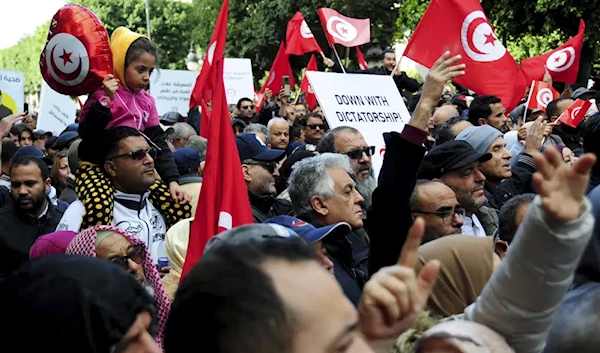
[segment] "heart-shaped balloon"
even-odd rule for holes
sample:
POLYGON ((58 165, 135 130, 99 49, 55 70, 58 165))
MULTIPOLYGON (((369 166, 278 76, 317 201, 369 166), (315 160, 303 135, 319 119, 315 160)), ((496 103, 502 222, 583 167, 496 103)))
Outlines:
POLYGON ((79 5, 67 5, 58 10, 51 22, 46 44, 40 56, 40 67, 43 78, 51 88, 60 93, 72 96, 86 95, 100 87, 105 76, 113 73, 112 54, 110 48, 109 38, 106 30, 98 18, 91 10, 79 5))

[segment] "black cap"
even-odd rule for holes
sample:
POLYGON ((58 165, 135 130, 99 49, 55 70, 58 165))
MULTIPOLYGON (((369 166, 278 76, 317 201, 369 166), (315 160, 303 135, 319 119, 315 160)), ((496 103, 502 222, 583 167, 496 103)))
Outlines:
POLYGON ((179 113, 174 111, 171 111, 165 114, 164 114, 160 121, 162 123, 165 125, 174 125, 174 124, 179 122, 183 122, 184 120, 183 116, 179 113))
POLYGON ((236 142, 239 154, 240 161, 251 159, 268 162, 281 160, 284 156, 285 152, 284 150, 269 149, 264 143, 256 134, 249 133, 247 134, 243 134, 236 137, 236 142))
POLYGON ((432 149, 424 158, 418 174, 418 178, 423 179, 429 179, 438 178, 450 171, 462 168, 475 162, 484 162, 490 160, 493 156, 489 153, 477 153, 473 147, 468 142, 460 140, 455 140, 446 142, 432 149))

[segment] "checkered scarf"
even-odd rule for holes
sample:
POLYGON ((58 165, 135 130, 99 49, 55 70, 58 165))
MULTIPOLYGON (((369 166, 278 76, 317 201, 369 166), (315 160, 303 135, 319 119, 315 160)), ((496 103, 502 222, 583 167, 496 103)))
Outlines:
MULTIPOLYGON (((162 347, 162 343, 164 331, 170 309, 170 302, 163 287, 158 271, 151 258, 148 248, 146 246, 145 257, 143 263, 144 274, 147 281, 154 288, 154 297, 156 301, 158 309, 158 334, 156 339, 158 344, 162 347)), ((115 226, 99 225, 87 229, 79 233, 70 243, 66 250, 66 254, 72 254, 96 257, 96 251, 95 244, 97 235, 99 231, 110 231, 118 233, 122 235, 129 240, 132 245, 146 244, 143 241, 115 226)))

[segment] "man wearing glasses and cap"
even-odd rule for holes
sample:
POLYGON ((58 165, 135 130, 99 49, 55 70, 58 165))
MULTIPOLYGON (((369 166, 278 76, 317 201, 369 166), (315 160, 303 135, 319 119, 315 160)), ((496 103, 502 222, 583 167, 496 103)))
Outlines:
POLYGON ((249 198, 255 223, 263 223, 267 218, 279 215, 287 215, 291 214, 291 205, 289 201, 275 198, 277 194, 275 183, 275 179, 279 174, 279 162, 285 157, 285 150, 271 150, 265 144, 256 134, 241 134, 235 138, 241 163, 244 178, 248 191, 249 198))

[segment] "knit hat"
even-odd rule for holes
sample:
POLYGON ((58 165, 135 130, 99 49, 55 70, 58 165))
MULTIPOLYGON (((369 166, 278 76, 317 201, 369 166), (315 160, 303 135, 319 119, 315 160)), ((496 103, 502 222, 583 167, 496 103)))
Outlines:
POLYGON ((462 140, 467 142, 479 153, 485 153, 492 144, 498 137, 502 137, 503 133, 493 127, 489 125, 484 125, 480 126, 476 126, 468 128, 462 131, 456 138, 456 140, 462 140))
POLYGON ((120 85, 127 86, 125 79, 125 60, 128 49, 134 41, 142 37, 147 38, 146 37, 134 32, 125 27, 119 27, 114 30, 111 36, 110 46, 111 48, 113 59, 113 69, 116 78, 120 80, 120 85))
POLYGON ((31 248, 29 255, 30 259, 36 258, 48 255, 55 254, 64 254, 69 244, 77 234, 76 232, 72 231, 59 231, 51 233, 42 236, 37 239, 31 248))

